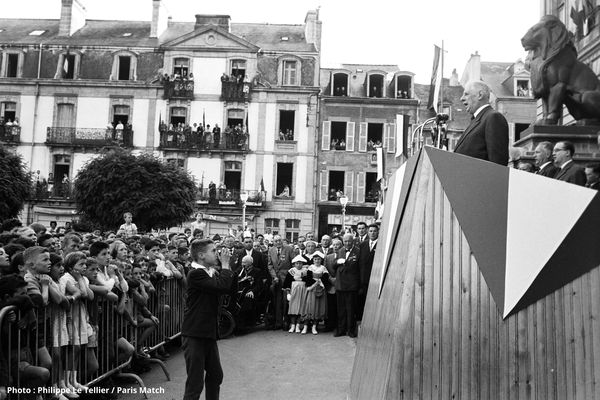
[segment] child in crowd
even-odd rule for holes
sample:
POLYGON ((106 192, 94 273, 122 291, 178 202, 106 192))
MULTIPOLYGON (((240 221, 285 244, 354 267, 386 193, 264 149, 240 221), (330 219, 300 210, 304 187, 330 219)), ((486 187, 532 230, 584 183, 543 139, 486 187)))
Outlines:
POLYGON ((291 324, 288 333, 293 333, 293 332, 306 334, 307 332, 306 324, 301 332, 300 327, 301 324, 299 320, 304 313, 306 301, 306 283, 305 283, 307 272, 306 263, 306 259, 300 255, 298 255, 292 260, 293 266, 289 270, 283 284, 283 290, 287 292, 287 297, 289 302, 288 315, 290 316, 291 324))
POLYGON ((144 286, 140 281, 142 272, 140 267, 134 267, 132 273, 130 281, 128 282, 130 287, 129 294, 135 306, 135 319, 137 328, 140 333, 138 339, 136 346, 139 352, 146 354, 147 350, 142 346, 145 342, 156 329, 159 323, 159 319, 152 314, 147 307, 149 298, 144 286))
POLYGON ((312 254, 312 260, 313 264, 308 267, 307 278, 307 297, 305 313, 304 317, 307 325, 312 325, 312 334, 318 334, 317 327, 319 321, 327 318, 327 301, 326 290, 330 285, 328 272, 323 263, 325 257, 322 252, 317 251, 312 254))
MULTIPOLYGON (((60 297, 52 297, 49 307, 51 317, 53 341, 52 345, 53 353, 53 367, 52 371, 53 377, 52 381, 55 387, 57 382, 60 389, 68 389, 66 383, 66 369, 65 371, 67 352, 67 347, 70 343, 70 339, 67 324, 67 317, 71 306, 66 295, 66 286, 60 284, 60 279, 64 272, 63 258, 53 253, 50 253, 51 266, 49 275, 53 280, 49 283, 60 295, 60 297)), ((75 393, 68 390, 64 393, 67 398, 78 398, 79 396, 75 393)))
POLYGON ((123 214, 123 216, 125 223, 120 226, 117 235, 120 235, 126 237, 137 235, 137 226, 133 223, 132 222, 132 213, 128 212, 127 212, 123 214))
POLYGON ((93 333, 89 321, 85 300, 93 300, 94 296, 92 291, 89 287, 89 281, 83 274, 86 269, 86 255, 81 252, 72 252, 65 257, 64 264, 65 273, 60 279, 61 285, 65 287, 65 291, 69 299, 72 303, 70 313, 71 317, 67 324, 70 334, 70 345, 68 348, 65 383, 67 388, 78 391, 87 390, 87 387, 79 383, 77 379, 77 373, 80 354, 83 346, 85 353, 88 339, 93 333))

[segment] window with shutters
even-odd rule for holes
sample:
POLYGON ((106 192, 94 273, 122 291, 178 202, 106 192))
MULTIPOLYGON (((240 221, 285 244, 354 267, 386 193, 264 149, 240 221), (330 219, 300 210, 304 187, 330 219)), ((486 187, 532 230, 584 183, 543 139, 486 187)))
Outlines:
POLYGON ((365 186, 366 190, 365 201, 368 202, 377 202, 379 194, 380 186, 377 180, 377 173, 373 172, 366 172, 365 186))
POLYGON ((345 192, 345 171, 329 171, 329 175, 328 195, 327 200, 332 201, 337 201, 345 192))
POLYGON ((71 103, 58 103, 57 106, 57 113, 55 127, 75 127, 75 105, 71 103))
POLYGON ((270 228, 273 235, 275 235, 279 234, 279 228, 280 220, 276 218, 266 218, 265 220, 265 230, 267 229, 266 228, 270 228))
POLYGON ((346 150, 346 136, 347 122, 333 121, 331 123, 331 139, 330 150, 346 150))
POLYGON ((293 243, 296 242, 299 236, 300 230, 300 220, 296 219, 286 219, 285 222, 285 236, 289 243, 293 243))

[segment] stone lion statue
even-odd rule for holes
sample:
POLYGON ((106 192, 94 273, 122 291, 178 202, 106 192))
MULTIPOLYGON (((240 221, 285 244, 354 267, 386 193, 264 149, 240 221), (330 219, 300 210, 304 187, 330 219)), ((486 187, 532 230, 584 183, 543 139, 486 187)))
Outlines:
POLYGON ((575 47, 572 40, 572 34, 558 18, 547 14, 536 24, 532 26, 521 40, 522 45, 529 54, 527 58, 531 75, 531 87, 534 98, 542 99, 543 109, 543 118, 537 121, 536 124, 556 125, 562 113, 562 105, 565 104, 571 115, 577 120, 584 124, 600 124, 600 83, 595 73, 586 65, 578 61, 575 47))

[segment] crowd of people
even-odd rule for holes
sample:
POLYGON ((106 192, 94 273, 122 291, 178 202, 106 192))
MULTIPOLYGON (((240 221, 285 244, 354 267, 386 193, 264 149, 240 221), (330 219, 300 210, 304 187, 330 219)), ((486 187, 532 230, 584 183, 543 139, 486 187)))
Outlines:
MULTIPOLYGON (((112 346, 124 356, 165 358, 169 356, 161 346, 151 352, 146 345, 147 339, 162 323, 158 316, 169 312, 173 304, 167 304, 156 288, 159 282, 170 279, 185 288, 187 275, 193 267, 190 252, 192 241, 210 236, 197 221, 181 233, 142 234, 133 222, 131 213, 124 213, 124 224, 115 231, 79 232, 75 223, 58 226, 54 220, 47 226, 36 222, 26 227, 18 218, 4 221, 0 228, 0 307, 17 306, 18 313, 11 312, 1 325, 3 338, 9 329, 22 338, 35 333, 35 339, 18 341, 31 344, 24 354, 17 341, 0 341, 0 399, 5 398, 8 386, 42 387, 50 384, 62 391, 55 398, 77 398, 90 374, 98 370, 98 347, 107 345, 108 340, 98 341, 98 300, 111 302, 116 317, 121 318, 135 330, 136 335, 119 337, 112 346), (81 363, 86 363, 86 376, 77 375, 81 363), (14 371, 19 371, 17 383, 14 371), (161 311, 153 314, 150 309, 161 311)), ((308 233, 292 243, 267 229, 263 235, 250 230, 212 236, 220 266, 227 265, 235 277, 229 296, 228 304, 234 304, 237 333, 248 332, 261 327, 302 334, 335 330, 335 336, 347 335, 353 337, 357 336, 357 322, 361 319, 379 228, 361 222, 353 229, 324 235, 318 243, 313 233, 308 233)))
POLYGON ((600 187, 600 163, 591 163, 582 167, 574 163, 573 158, 575 154, 575 148, 572 142, 568 141, 560 141, 555 144, 549 141, 545 141, 538 144, 534 150, 535 164, 524 161, 519 162, 517 167, 522 170, 559 180, 598 190, 600 187))
POLYGON ((162 120, 159 125, 159 129, 161 136, 161 145, 166 146, 185 146, 189 148, 208 149, 217 149, 221 148, 230 149, 241 149, 247 144, 248 134, 246 126, 239 123, 234 126, 229 125, 222 131, 217 123, 211 130, 211 125, 206 125, 195 123, 192 125, 181 123, 168 125, 162 120))

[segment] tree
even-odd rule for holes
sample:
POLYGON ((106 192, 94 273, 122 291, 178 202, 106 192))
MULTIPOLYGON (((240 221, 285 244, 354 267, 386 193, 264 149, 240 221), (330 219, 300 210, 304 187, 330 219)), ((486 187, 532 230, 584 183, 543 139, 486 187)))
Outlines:
POLYGON ((22 156, 19 154, 8 151, 4 146, 0 145, 0 221, 16 217, 23 207, 24 202, 32 196, 32 177, 26 166, 22 156))
POLYGON ((197 190, 193 179, 188 172, 174 165, 166 163, 151 154, 133 155, 121 149, 113 149, 102 156, 88 162, 80 171, 75 179, 74 194, 78 209, 88 221, 101 227, 105 230, 118 228, 123 222, 123 212, 132 212, 134 222, 140 230, 148 230, 152 228, 166 228, 177 225, 188 220, 194 211, 197 190))

